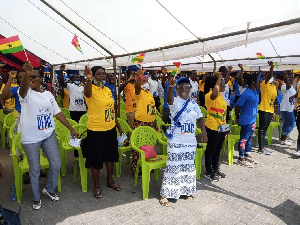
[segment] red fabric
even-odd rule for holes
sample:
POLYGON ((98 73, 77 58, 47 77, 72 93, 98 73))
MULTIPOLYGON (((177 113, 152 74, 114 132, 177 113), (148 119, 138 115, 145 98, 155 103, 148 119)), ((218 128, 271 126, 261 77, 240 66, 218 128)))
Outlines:
POLYGON ((158 155, 157 154, 155 151, 154 147, 151 145, 145 145, 139 148, 145 152, 145 159, 154 158, 158 155))

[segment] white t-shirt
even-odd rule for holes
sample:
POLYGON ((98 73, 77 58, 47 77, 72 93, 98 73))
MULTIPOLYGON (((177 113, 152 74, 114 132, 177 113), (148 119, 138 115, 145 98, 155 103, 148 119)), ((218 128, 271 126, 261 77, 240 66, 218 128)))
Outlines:
MULTIPOLYGON (((181 115, 179 119, 179 121, 181 125, 181 127, 176 127, 173 132, 173 137, 170 141, 178 141, 183 143, 184 144, 195 144, 196 140, 195 131, 197 127, 196 120, 202 117, 204 117, 203 116, 200 109, 198 105, 195 101, 191 100, 187 106, 185 110, 181 115)), ((174 98, 174 100, 173 105, 169 105, 170 111, 170 116, 173 122, 173 119, 177 113, 177 112, 181 110, 184 105, 186 100, 183 99, 178 96, 174 98)))
POLYGON ((72 111, 86 111, 86 106, 84 102, 84 97, 83 93, 84 87, 79 85, 68 83, 67 84, 67 90, 69 91, 70 99, 70 103, 69 110, 72 111))
POLYGON ((190 83, 192 87, 190 91, 190 98, 195 101, 196 101, 197 104, 197 94, 199 90, 199 85, 197 81, 193 81, 190 79, 189 78, 190 82, 190 83))
POLYGON ((294 112, 293 111, 293 110, 295 106, 296 98, 292 101, 292 104, 289 100, 289 96, 290 97, 296 94, 296 91, 293 86, 288 90, 286 90, 286 84, 283 84, 281 87, 281 92, 283 96, 282 102, 280 104, 280 111, 294 112))
POLYGON ((158 82, 157 80, 153 80, 150 78, 148 79, 149 87, 149 91, 152 93, 153 97, 157 97, 158 95, 158 82))
POLYGON ((164 98, 164 88, 162 86, 162 81, 160 80, 158 80, 158 96, 159 94, 160 98, 164 98))
MULTIPOLYGON (((52 93, 48 91, 44 91, 43 93, 34 91, 30 88, 29 89, 27 95, 23 98, 19 95, 19 99, 21 104, 22 110, 20 121, 21 139, 21 143, 27 144, 40 142, 45 139, 51 135, 55 128, 55 124, 53 116, 57 114, 61 111, 56 102, 52 93)), ((19 89, 17 93, 19 94, 19 89)))
POLYGON ((223 98, 225 101, 228 107, 229 105, 230 107, 229 92, 229 88, 228 84, 225 84, 225 88, 224 92, 219 92, 222 94, 223 98))

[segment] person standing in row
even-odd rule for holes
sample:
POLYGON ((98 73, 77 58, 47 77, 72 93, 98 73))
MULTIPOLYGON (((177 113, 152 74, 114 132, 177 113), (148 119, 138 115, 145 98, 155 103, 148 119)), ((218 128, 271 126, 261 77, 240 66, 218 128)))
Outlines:
POLYGON ((215 76, 207 77, 206 80, 204 89, 206 94, 205 97, 205 105, 207 109, 207 118, 205 122, 208 140, 205 155, 205 166, 206 168, 205 177, 213 181, 219 181, 219 178, 225 178, 226 175, 219 170, 219 158, 223 143, 225 139, 226 133, 230 132, 226 129, 226 125, 227 106, 226 102, 220 92, 224 92, 225 88, 225 82, 220 72, 215 76))
POLYGON ((125 101, 126 107, 126 113, 128 121, 128 123, 131 129, 134 129, 134 121, 136 108, 135 93, 135 83, 134 85, 135 79, 135 72, 134 70, 130 70, 126 73, 129 77, 129 79, 121 84, 119 92, 121 93, 124 89, 124 93, 126 97, 126 103, 125 101))
POLYGON ((274 103, 276 99, 277 95, 277 89, 275 85, 271 82, 273 79, 273 67, 274 69, 273 61, 268 61, 269 67, 270 65, 270 70, 266 77, 265 76, 265 80, 261 82, 260 86, 261 94, 261 100, 258 108, 259 116, 259 126, 258 137, 259 147, 258 151, 259 153, 263 153, 267 155, 268 155, 272 154, 270 150, 265 149, 265 138, 267 129, 274 118, 274 103))
POLYGON ((199 85, 197 79, 197 74, 196 70, 192 70, 190 73, 190 77, 189 78, 191 86, 192 86, 190 92, 190 98, 196 102, 198 105, 199 103, 199 95, 198 97, 199 85))
MULTIPOLYGON (((136 109, 134 125, 134 129, 140 126, 149 126, 153 128, 158 131, 159 130, 155 119, 156 112, 155 101, 152 94, 149 90, 149 84, 147 78, 144 74, 144 70, 140 69, 137 71, 137 75, 135 89, 136 109)), ((133 151, 131 169, 131 175, 135 175, 137 163, 139 158, 139 154, 137 151, 133 151)), ((139 176, 141 176, 141 169, 140 172, 139 176)))
POLYGON ((240 140, 238 145, 239 153, 238 165, 241 165, 250 168, 254 167, 252 163, 257 163, 250 154, 251 148, 252 139, 256 126, 256 118, 258 111, 258 107, 259 99, 257 91, 259 84, 259 76, 256 72, 251 74, 245 74, 244 79, 247 85, 246 89, 241 95, 236 104, 235 110, 236 116, 236 124, 238 120, 238 122, 241 126, 240 136, 240 140))
POLYGON ((33 208, 37 210, 41 208, 41 202, 39 190, 40 164, 40 149, 42 149, 48 159, 50 168, 47 185, 42 192, 48 196, 52 201, 58 201, 59 197, 54 192, 57 183, 61 165, 61 159, 55 132, 55 124, 53 116, 55 115, 58 120, 70 130, 72 138, 79 138, 77 133, 68 122, 58 106, 51 92, 41 90, 41 84, 43 80, 43 75, 39 69, 33 68, 30 62, 26 61, 24 65, 25 74, 22 80, 19 90, 19 99, 21 104, 22 112, 20 120, 21 142, 23 148, 26 154, 28 160, 30 177, 33 194, 33 208))
POLYGON ((95 66, 90 69, 87 65, 84 72, 87 79, 84 90, 85 99, 88 109, 87 138, 88 148, 85 167, 87 168, 91 168, 94 185, 93 194, 95 198, 102 198, 102 192, 101 194, 99 175, 104 163, 106 164, 107 174, 107 181, 106 185, 116 191, 120 191, 121 187, 113 181, 113 176, 114 162, 118 162, 118 144, 116 126, 118 129, 121 135, 123 132, 115 116, 114 102, 110 88, 105 87, 106 75, 105 69, 100 66, 95 66))
POLYGON ((60 82, 63 87, 69 92, 70 100, 70 105, 69 107, 71 119, 77 122, 78 123, 82 115, 86 114, 86 106, 84 101, 84 97, 83 93, 84 87, 80 85, 81 83, 80 79, 81 79, 79 74, 77 74, 73 75, 73 83, 66 83, 64 79, 63 72, 65 69, 65 65, 63 65, 59 68, 61 69, 60 78, 60 82))
POLYGON ((151 71, 149 72, 150 76, 148 79, 149 88, 150 94, 151 92, 155 101, 155 103, 156 111, 157 109, 159 113, 160 111, 160 98, 158 94, 158 90, 159 84, 157 76, 157 71, 151 71))

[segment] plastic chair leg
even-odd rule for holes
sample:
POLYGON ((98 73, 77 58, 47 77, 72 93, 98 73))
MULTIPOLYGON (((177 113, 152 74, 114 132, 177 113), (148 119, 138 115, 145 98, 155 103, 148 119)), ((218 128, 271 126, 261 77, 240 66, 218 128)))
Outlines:
POLYGON ((149 169, 145 166, 142 170, 143 170, 142 181, 143 197, 144 200, 147 200, 148 199, 149 189, 150 177, 150 173, 149 169))
POLYGON ((273 128, 272 127, 268 127, 267 131, 268 143, 269 147, 272 143, 273 128))
POLYGON ((66 153, 63 149, 63 151, 61 155, 61 175, 64 176, 66 175, 66 153))
POLYGON ((232 140, 228 139, 228 163, 229 165, 233 165, 233 161, 234 145, 234 140, 232 140))
POLYGON ((228 141, 228 139, 225 139, 223 144, 222 147, 222 153, 221 151, 222 155, 225 155, 227 143, 228 141))
POLYGON ((22 175, 20 171, 19 172, 18 171, 16 175, 15 173, 15 182, 16 194, 17 202, 20 203, 22 202, 22 175))
POLYGON ((76 183, 77 179, 77 175, 79 163, 79 159, 77 158, 75 158, 74 165, 74 172, 73 179, 73 183, 76 183))
POLYGON ((159 168, 154 170, 155 177, 155 181, 158 181, 159 180, 160 170, 159 168))
POLYGON ((119 151, 119 160, 116 164, 116 176, 119 177, 120 177, 121 173, 121 169, 122 159, 122 153, 123 152, 119 151))
POLYGON ((58 192, 61 192, 62 189, 61 184, 61 174, 59 174, 58 179, 57 186, 58 192))
POLYGON ((201 176, 202 161, 202 157, 205 152, 204 150, 197 150, 196 153, 195 161, 196 173, 196 179, 199 180, 201 176))
POLYGON ((5 137, 6 129, 3 127, 1 129, 1 141, 2 147, 5 147, 5 140, 6 142, 5 137))
POLYGON ((126 163, 129 164, 130 162, 130 151, 126 152, 126 163))
POLYGON ((281 126, 278 126, 278 131, 279 141, 281 141, 281 126))
POLYGON ((135 176, 134 188, 138 187, 137 186, 138 175, 140 167, 140 165, 138 161, 136 169, 135 176))
POLYGON ((84 163, 82 162, 81 161, 79 165, 80 169, 80 173, 81 183, 82 192, 87 192, 87 175, 88 171, 85 167, 84 163))

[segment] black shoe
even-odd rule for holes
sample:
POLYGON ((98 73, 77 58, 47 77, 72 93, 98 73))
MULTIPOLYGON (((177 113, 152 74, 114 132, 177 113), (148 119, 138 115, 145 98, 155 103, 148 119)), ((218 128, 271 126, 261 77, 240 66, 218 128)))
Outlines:
POLYGON ((226 175, 218 170, 215 170, 214 172, 217 177, 221 178, 225 178, 226 176, 226 175))
POLYGON ((216 181, 215 182, 219 181, 219 178, 214 174, 216 173, 211 173, 205 172, 205 175, 204 176, 212 181, 216 181))

